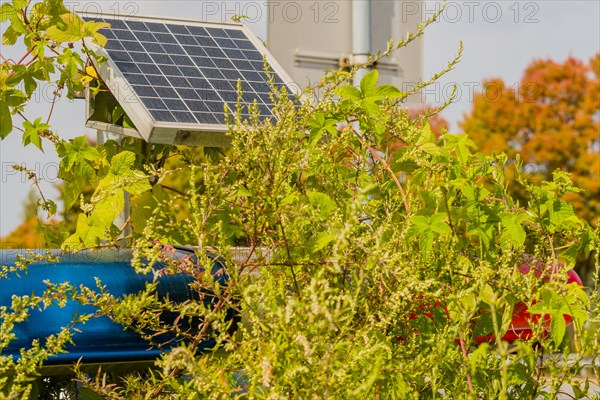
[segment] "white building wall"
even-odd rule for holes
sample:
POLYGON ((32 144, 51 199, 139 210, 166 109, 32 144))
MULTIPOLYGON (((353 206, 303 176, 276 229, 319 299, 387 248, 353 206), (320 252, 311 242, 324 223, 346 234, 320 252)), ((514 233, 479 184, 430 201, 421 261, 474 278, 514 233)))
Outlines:
MULTIPOLYGON (((292 77, 296 83, 303 87, 320 79, 325 69, 335 69, 347 62, 352 52, 352 1, 348 0, 279 0, 269 2, 267 8, 268 15, 267 44, 270 51, 292 77)), ((421 21, 421 12, 414 12, 422 7, 422 1, 384 0, 371 0, 371 8, 372 32, 371 38, 373 54, 386 48, 387 42, 391 39, 400 40, 410 31, 415 31, 417 26, 421 21)), ((391 83, 403 89, 421 80, 423 67, 423 40, 419 39, 408 47, 393 53, 392 57, 378 65, 382 83, 391 83)))

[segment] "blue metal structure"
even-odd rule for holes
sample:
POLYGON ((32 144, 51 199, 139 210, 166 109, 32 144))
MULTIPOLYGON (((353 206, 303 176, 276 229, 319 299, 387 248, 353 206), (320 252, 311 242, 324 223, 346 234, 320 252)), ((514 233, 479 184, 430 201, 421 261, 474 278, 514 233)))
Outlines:
MULTIPOLYGON (((5 306, 10 309, 13 295, 21 296, 34 294, 41 295, 46 288, 45 279, 55 284, 67 282, 75 286, 83 285, 92 289, 97 289, 95 278, 99 279, 109 293, 116 297, 143 291, 146 284, 153 281, 153 274, 137 274, 130 264, 132 252, 125 250, 103 250, 82 252, 77 254, 54 252, 60 259, 59 263, 39 262, 31 264, 26 272, 12 273, 6 278, 0 280, 0 306, 5 306)), ((67 345, 68 352, 48 359, 44 365, 62 365, 75 362, 81 358, 84 363, 95 363, 152 360, 160 354, 161 350, 153 347, 133 331, 103 316, 91 320, 85 324, 78 324, 74 339, 74 345, 67 345)), ((17 336, 1 354, 19 358, 21 348, 28 349, 33 340, 38 339, 42 343, 48 335, 58 333, 61 328, 70 324, 74 315, 93 314, 97 309, 90 305, 85 306, 69 300, 65 308, 53 305, 42 311, 36 309, 32 310, 27 321, 16 325, 14 332, 17 336)), ((193 278, 184 274, 162 276, 158 281, 157 293, 161 297, 168 296, 172 302, 181 302, 198 297, 198 292, 190 288, 193 278)), ((20 256, 31 258, 26 251, 0 251, 0 265, 12 266, 20 256)), ((211 257, 214 263, 212 273, 215 279, 223 285, 226 281, 225 266, 215 257, 211 257)), ((174 257, 190 256, 195 258, 195 254, 179 249, 174 257)), ((214 346, 214 341, 206 341, 199 348, 208 348, 214 346)), ((205 301, 210 301, 209 295, 205 301)))

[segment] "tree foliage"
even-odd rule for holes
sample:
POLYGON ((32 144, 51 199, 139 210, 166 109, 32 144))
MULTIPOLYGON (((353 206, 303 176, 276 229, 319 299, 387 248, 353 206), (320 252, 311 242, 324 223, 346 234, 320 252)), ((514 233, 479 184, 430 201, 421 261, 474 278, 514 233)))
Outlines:
MULTIPOLYGON (((53 144, 61 160, 60 175, 66 182, 66 199, 80 199, 80 213, 74 234, 65 234, 60 227, 46 231, 48 241, 75 250, 119 246, 124 239, 134 250, 132 266, 137 272, 186 273, 194 278, 192 289, 215 297, 209 308, 194 298, 178 304, 154 295, 154 284, 140 293, 117 299, 101 288, 73 287, 67 282, 48 282, 47 292, 14 299, 12 307, 0 309, 1 349, 11 340, 10 332, 33 308, 68 300, 97 306, 97 314, 77 316, 83 322, 103 314, 151 339, 167 331, 187 340, 156 359, 154 368, 112 380, 76 371, 83 395, 92 398, 271 398, 517 398, 556 397, 565 385, 571 385, 579 399, 587 396, 587 383, 578 377, 584 356, 598 354, 598 293, 587 296, 583 288, 566 282, 565 268, 571 268, 578 253, 591 254, 599 248, 598 232, 577 216, 564 195, 577 191, 568 174, 559 172, 537 186, 516 174, 527 194, 527 203, 518 203, 506 189, 507 155, 487 156, 475 152, 475 143, 465 135, 434 135, 429 124, 414 122, 402 103, 410 95, 392 86, 379 84, 377 71, 368 72, 357 89, 351 85, 353 72, 334 71, 320 81, 320 99, 312 98, 313 87, 295 100, 273 86, 274 119, 260 120, 257 106, 240 103, 226 118, 233 147, 222 150, 150 145, 133 140, 91 147, 83 137, 65 141, 47 128, 29 133, 53 144), (531 321, 533 337, 513 344, 490 339, 480 346, 482 336, 500 338, 510 330, 514 307, 521 301, 541 317, 531 321), (172 244, 194 244, 199 266, 174 261, 161 270, 151 260, 167 260, 172 244), (209 273, 207 251, 218 252, 228 264, 228 283, 220 286, 209 273), (123 239, 124 227, 113 223, 123 205, 126 191, 131 195, 133 233, 123 239), (520 272, 524 253, 543 265, 532 274, 520 272), (572 318, 574 337, 565 336, 563 314, 572 318), (218 344, 210 351, 198 351, 199 344, 211 338, 218 344), (167 312, 179 316, 170 324, 161 323, 160 315, 167 312), (95 186, 91 197, 80 197, 85 184, 95 186), (574 348, 573 368, 562 362, 574 348), (245 257, 236 256, 236 245, 246 246, 245 257), (242 119, 243 107, 249 107, 252 117, 242 119), (242 319, 233 326, 231 309, 242 319), (545 314, 554 319, 547 328, 545 314), (194 320, 195 329, 183 328, 194 320)), ((81 55, 68 44, 86 36, 103 45, 99 24, 81 22, 60 8, 57 1, 41 2, 29 11, 27 2, 16 0, 2 11, 11 22, 8 38, 24 36, 34 64, 47 73, 52 67, 67 94, 98 77, 83 60, 103 62, 83 45, 81 55), (51 45, 52 52, 40 54, 39 41, 51 45)), ((10 398, 30 395, 36 369, 76 334, 66 327, 51 340, 35 346, 17 360, 0 355, 0 395, 10 398)), ((21 64, 5 61, 0 95, 13 125, 20 117, 29 95, 16 87, 25 77, 10 79, 21 64)), ((372 58, 379 59, 420 36, 433 17, 416 32, 372 58)), ((420 85, 420 89, 454 67, 460 54, 439 74, 420 85)), ((52 203, 41 202, 46 213, 57 213, 52 203)), ((13 268, 26 269, 29 259, 13 268)))
POLYGON ((42 228, 41 227, 42 222, 38 218, 36 213, 38 200, 33 192, 30 192, 29 196, 23 207, 23 222, 17 226, 14 230, 4 237, 0 238, 0 249, 21 249, 25 248, 30 249, 37 249, 46 247, 42 228))
POLYGON ((575 206, 580 216, 597 226, 600 210, 600 52, 587 63, 572 57, 561 63, 550 60, 537 60, 527 67, 518 85, 509 86, 500 79, 485 81, 483 92, 475 96, 472 110, 462 123, 462 127, 485 154, 505 152, 513 161, 518 154, 526 165, 526 171, 532 179, 548 179, 557 168, 571 173, 573 181, 582 191, 568 195, 569 199, 575 206))

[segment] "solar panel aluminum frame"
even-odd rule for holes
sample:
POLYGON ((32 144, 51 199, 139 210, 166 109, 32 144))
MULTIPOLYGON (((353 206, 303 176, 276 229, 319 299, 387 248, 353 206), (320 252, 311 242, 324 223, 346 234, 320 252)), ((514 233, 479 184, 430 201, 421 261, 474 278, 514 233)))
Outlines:
MULTIPOLYGON (((92 99, 89 89, 87 95, 86 126, 92 128, 123 135, 141 138, 149 143, 172 144, 195 146, 220 147, 230 147, 231 141, 227 125, 221 124, 168 122, 156 121, 137 95, 131 88, 127 80, 105 49, 93 43, 92 38, 85 38, 85 44, 97 54, 106 57, 105 61, 99 65, 93 60, 100 76, 123 109, 135 125, 136 129, 128 128, 105 122, 90 120, 92 99)), ((205 22, 190 20, 160 17, 144 16, 129 17, 91 12, 76 11, 77 15, 90 19, 101 18, 130 21, 154 22, 217 28, 222 27, 238 29, 242 31, 261 54, 265 55, 267 61, 273 70, 283 81, 288 89, 295 95, 301 95, 301 91, 293 82, 291 78, 272 55, 258 37, 245 25, 237 23, 205 22)))

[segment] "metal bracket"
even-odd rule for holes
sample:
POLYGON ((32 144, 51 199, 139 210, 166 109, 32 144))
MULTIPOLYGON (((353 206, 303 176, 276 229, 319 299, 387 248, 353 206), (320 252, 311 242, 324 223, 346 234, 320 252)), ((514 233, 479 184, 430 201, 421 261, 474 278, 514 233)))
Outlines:
MULTIPOLYGON (((350 68, 355 65, 365 64, 365 56, 354 56, 351 54, 315 51, 297 49, 294 54, 294 61, 296 67, 320 69, 350 68)), ((399 76, 403 76, 403 71, 394 57, 387 61, 379 61, 373 64, 372 68, 384 72, 389 72, 399 76)))

